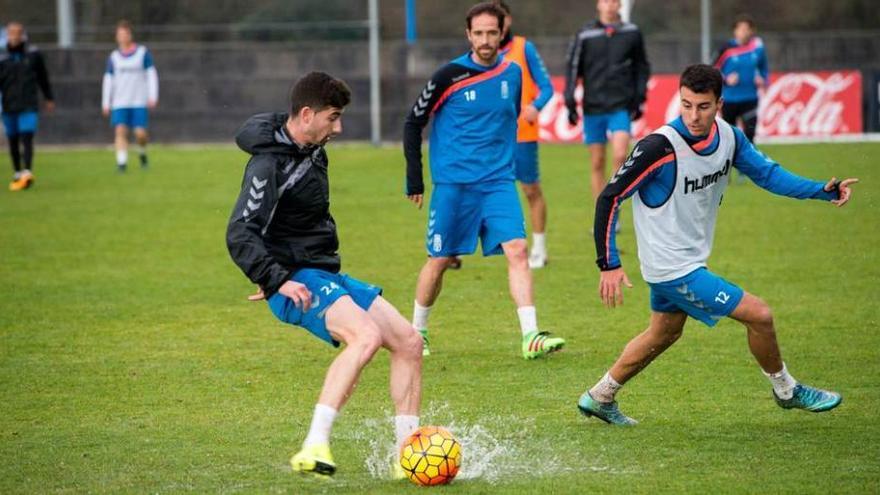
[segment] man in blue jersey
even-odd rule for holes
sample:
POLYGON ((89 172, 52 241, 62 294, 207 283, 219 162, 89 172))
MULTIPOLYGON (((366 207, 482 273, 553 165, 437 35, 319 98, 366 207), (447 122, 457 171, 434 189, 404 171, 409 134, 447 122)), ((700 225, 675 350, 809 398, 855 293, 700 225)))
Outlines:
POLYGON ((532 242, 529 257, 529 267, 535 269, 544 267, 547 261, 547 253, 545 236, 546 222, 546 202, 541 188, 538 161, 539 113, 553 96, 553 87, 547 70, 534 44, 522 36, 514 36, 511 30, 513 19, 510 7, 502 0, 497 4, 506 12, 504 33, 501 43, 500 53, 507 59, 518 64, 522 72, 521 111, 518 122, 517 145, 515 156, 515 166, 516 178, 519 182, 528 202, 532 229, 532 242))
POLYGON ((424 194, 421 147, 423 130, 432 115, 434 119, 430 136, 430 164, 433 184, 426 243, 429 258, 419 274, 414 307, 413 325, 424 336, 424 353, 428 355, 427 322, 429 313, 440 292, 443 275, 453 257, 474 252, 480 240, 484 256, 503 254, 507 257, 510 292, 516 305, 522 333, 522 353, 524 358, 531 359, 562 349, 564 341, 538 329, 523 217, 515 185, 514 162, 521 93, 521 70, 518 65, 498 56, 505 13, 493 3, 485 2, 471 7, 466 18, 466 32, 472 50, 439 69, 426 84, 406 120, 404 130, 404 151, 407 163, 406 192, 407 198, 421 208, 424 194))
POLYGON ((688 316, 712 327, 723 317, 731 317, 746 326, 749 349, 771 383, 776 402, 783 408, 820 412, 829 410, 841 403, 841 395, 798 383, 788 372, 778 347, 772 312, 765 302, 707 269, 718 209, 732 169, 736 168, 761 187, 773 193, 799 199, 820 199, 842 207, 850 199, 850 185, 858 179, 838 180, 834 178, 825 183, 808 180, 787 171, 754 148, 742 131, 715 117, 722 107, 722 76, 718 70, 708 65, 692 65, 683 72, 680 83, 681 116, 640 141, 597 200, 594 231, 601 273, 599 291, 603 302, 611 308, 623 302, 621 285, 631 286, 622 268, 615 242, 614 226, 621 201, 633 197, 633 214, 642 274, 650 286, 652 315, 647 329, 629 342, 616 362, 596 385, 583 394, 577 404, 582 413, 612 424, 630 425, 637 422, 621 413, 614 398, 619 389, 680 338, 688 316))
POLYGON ((754 20, 749 15, 740 15, 735 21, 733 27, 733 36, 717 53, 714 66, 721 71, 724 83, 722 93, 724 103, 721 113, 725 121, 734 126, 738 125, 737 121, 742 120, 742 128, 748 140, 753 143, 756 130, 759 93, 767 84, 769 79, 767 58, 762 40, 756 36, 754 20))

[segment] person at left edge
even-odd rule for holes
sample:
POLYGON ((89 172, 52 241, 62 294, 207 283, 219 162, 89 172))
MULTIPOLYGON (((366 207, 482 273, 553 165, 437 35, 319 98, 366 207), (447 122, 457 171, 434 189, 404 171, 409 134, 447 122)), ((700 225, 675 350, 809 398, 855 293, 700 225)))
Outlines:
POLYGON ((566 342, 538 329, 523 215, 515 185, 514 166, 517 126, 521 97, 521 70, 518 65, 498 56, 505 12, 493 3, 485 2, 474 5, 467 13, 465 27, 472 50, 442 67, 429 80, 409 113, 404 126, 404 152, 407 164, 406 197, 421 209, 424 191, 422 165, 422 131, 433 115, 429 152, 433 188, 429 214, 426 244, 429 257, 418 277, 414 307, 413 326, 423 334, 425 355, 429 354, 427 322, 429 313, 440 292, 443 275, 454 256, 474 253, 480 240, 484 256, 503 254, 507 257, 510 293, 516 305, 522 334, 521 349, 524 358, 533 359, 561 349, 566 342))
POLYGON ((7 24, 7 42, 0 54, 0 93, 2 93, 2 118, 9 145, 9 150, 14 172, 13 179, 9 186, 10 191, 19 191, 29 188, 34 182, 33 168, 34 138, 38 125, 39 98, 38 90, 42 92, 45 99, 45 110, 53 113, 55 106, 53 94, 43 56, 36 47, 26 43, 24 24, 14 21, 7 24))

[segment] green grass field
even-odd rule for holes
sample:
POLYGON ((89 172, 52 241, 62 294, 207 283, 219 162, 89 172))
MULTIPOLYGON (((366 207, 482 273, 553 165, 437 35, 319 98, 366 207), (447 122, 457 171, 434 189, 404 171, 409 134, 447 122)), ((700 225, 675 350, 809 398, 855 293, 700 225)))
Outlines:
MULTIPOLYGON (((642 422, 632 429, 613 428, 578 415, 575 401, 611 364, 628 339, 644 328, 648 318, 647 285, 640 280, 628 202, 620 240, 625 268, 635 284, 622 308, 607 310, 599 302, 585 151, 581 146, 542 147, 543 182, 549 203, 549 267, 535 273, 539 325, 568 339, 567 350, 548 359, 526 363, 519 355, 519 332, 502 258, 466 257, 463 271, 449 273, 432 319, 432 354, 424 363, 423 423, 447 425, 463 441, 465 470, 441 493, 880 493, 880 335, 878 329, 880 144, 763 146, 764 150, 792 170, 814 178, 859 176, 853 202, 844 208, 777 197, 748 184, 730 187, 721 210, 711 268, 764 298, 774 309, 785 359, 796 379, 842 392, 844 404, 825 415, 781 410, 772 402, 769 385, 747 351, 744 328, 728 320, 711 329, 689 321, 683 339, 619 394, 623 410, 642 422)), ((279 323, 263 304, 245 301, 253 288, 229 259, 224 242, 225 225, 239 186, 245 155, 232 149, 156 149, 152 153, 153 169, 116 175, 111 151, 39 152, 36 187, 23 193, 0 192, 0 457, 0 493, 305 493, 309 492, 422 493, 415 485, 383 479, 392 436, 386 353, 377 356, 335 427, 333 449, 340 471, 327 483, 294 475, 287 464, 305 435, 324 371, 336 352, 301 330, 279 323)), ((333 212, 340 227, 344 270, 384 287, 386 296, 409 318, 416 275, 425 258, 423 244, 425 215, 402 198, 403 167, 400 149, 330 145, 333 212)))

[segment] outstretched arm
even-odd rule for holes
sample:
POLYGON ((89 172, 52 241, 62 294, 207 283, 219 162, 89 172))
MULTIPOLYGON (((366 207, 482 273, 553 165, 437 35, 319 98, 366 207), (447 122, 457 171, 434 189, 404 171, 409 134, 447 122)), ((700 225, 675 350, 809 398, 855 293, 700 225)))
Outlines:
POLYGON ((851 195, 850 185, 858 181, 857 179, 846 179, 838 182, 835 177, 827 183, 811 180, 792 173, 756 149, 748 140, 740 129, 734 128, 736 140, 736 154, 734 160, 734 166, 749 177, 755 184, 775 194, 800 199, 817 199, 829 201, 840 207, 847 202, 851 195))

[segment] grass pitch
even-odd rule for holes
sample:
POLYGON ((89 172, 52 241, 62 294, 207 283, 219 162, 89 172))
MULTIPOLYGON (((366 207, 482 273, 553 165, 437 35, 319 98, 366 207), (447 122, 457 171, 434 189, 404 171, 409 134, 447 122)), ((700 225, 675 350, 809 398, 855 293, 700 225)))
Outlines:
MULTIPOLYGON (((463 270, 449 273, 431 322, 432 354, 425 362, 423 423, 447 425, 464 442, 464 472, 442 493, 804 493, 880 492, 880 359, 878 325, 880 144, 761 146, 790 170, 815 178, 859 176, 852 204, 840 210, 821 202, 778 198, 750 184, 730 186, 722 206, 710 268, 767 300, 774 310, 785 359, 796 379, 842 392, 844 404, 829 414, 779 410, 771 398, 770 387, 747 350, 744 328, 728 320, 711 329, 690 321, 681 340, 618 395, 623 410, 642 422, 632 429, 613 428, 578 414, 575 401, 611 364, 628 339, 646 327, 648 287, 640 280, 628 202, 619 239, 625 268, 635 284, 621 308, 607 311, 598 300, 586 151, 580 146, 541 147, 542 178, 549 205, 549 267, 535 273, 539 325, 569 340, 565 352, 531 363, 519 357, 519 331, 513 306, 508 296, 503 258, 466 257, 463 270)), ((324 372, 336 352, 300 330, 279 323, 263 304, 245 301, 253 288, 230 261, 224 243, 225 225, 239 186, 245 155, 232 149, 187 150, 157 147, 151 152, 152 170, 115 175, 111 151, 39 152, 36 188, 22 193, 0 192, 0 457, 0 493, 417 493, 422 488, 385 479, 392 436, 385 353, 372 362, 334 430, 333 451, 340 469, 332 482, 322 482, 293 475, 287 462, 304 438, 324 372)), ((404 168, 401 150, 330 145, 333 213, 340 227, 344 271, 384 287, 386 296, 409 318, 416 275, 424 259, 425 210, 418 211, 401 196, 404 168)))

